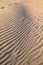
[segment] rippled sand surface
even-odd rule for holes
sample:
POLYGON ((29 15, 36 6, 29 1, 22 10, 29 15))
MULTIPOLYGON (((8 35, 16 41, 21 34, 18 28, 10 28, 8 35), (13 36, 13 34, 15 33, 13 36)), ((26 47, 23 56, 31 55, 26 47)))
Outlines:
POLYGON ((25 65, 29 65, 28 64, 31 65, 36 65, 34 64, 39 65, 37 64, 42 62, 43 65, 43 55, 41 56, 40 60, 39 60, 32 64, 32 63, 29 64, 29 59, 30 57, 30 61, 31 63, 32 61, 31 57, 33 56, 31 52, 31 55, 30 53, 28 54, 27 50, 32 46, 31 45, 33 46, 34 44, 33 51, 35 47, 34 43, 35 39, 36 41, 39 36, 39 40, 38 38, 39 41, 41 37, 42 42, 41 40, 41 43, 39 42, 41 45, 42 43, 41 48, 37 48, 39 49, 38 53, 41 54, 43 54, 43 47, 42 48, 43 42, 43 35, 42 37, 43 33, 43 0, 15 0, 17 1, 13 0, 0 0, 0 46, 1 44, 0 49, 1 47, 0 55, 1 61, 0 59, 0 64, 2 65, 6 65, 8 63, 7 65, 11 65, 15 65, 15 64, 14 63, 14 60, 16 64, 16 62, 18 63, 16 65, 22 65, 23 65, 24 64, 25 65), (22 56, 25 55, 24 53, 26 53, 26 58, 24 60, 22 56), (21 54, 22 52, 23 51, 25 50, 26 48, 26 51, 24 52, 23 53, 24 54, 21 54), (21 48, 23 47, 24 44, 24 49, 22 50, 21 48), (9 58, 8 60, 5 61, 6 58, 9 58), (11 52, 11 54, 9 51, 10 48, 11 52), (20 58, 22 57, 22 58, 20 61, 19 58, 20 58), (19 54, 19 50, 20 52, 21 56, 19 54), (9 60, 11 61, 10 64, 9 61, 9 60), (7 53, 8 51, 9 53, 9 54, 7 53), (11 63, 12 62, 13 64, 11 64, 11 63), (26 62, 28 63, 25 63, 24 62, 26 62), (15 42, 15 46, 14 44, 15 42), (7 48, 7 52, 6 50, 7 48), (12 61, 10 60, 12 59, 12 61), (34 37, 35 36, 37 37, 34 37), (9 44, 10 43, 12 44, 9 44), (10 58, 9 57, 10 55, 10 58), (39 63, 36 63, 37 62, 39 63))

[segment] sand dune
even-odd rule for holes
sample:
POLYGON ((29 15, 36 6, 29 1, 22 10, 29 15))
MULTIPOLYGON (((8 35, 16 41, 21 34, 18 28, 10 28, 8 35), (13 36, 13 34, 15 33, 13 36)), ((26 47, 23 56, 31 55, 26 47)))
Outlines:
POLYGON ((33 1, 27 0, 19 0, 13 1, 15 0, 8 0, 10 1, 6 0, 0 0, 0 51, 1 49, 0 54, 0 65, 43 65, 43 7, 42 9, 43 5, 43 1, 42 0, 36 1, 38 0, 31 0, 33 1))

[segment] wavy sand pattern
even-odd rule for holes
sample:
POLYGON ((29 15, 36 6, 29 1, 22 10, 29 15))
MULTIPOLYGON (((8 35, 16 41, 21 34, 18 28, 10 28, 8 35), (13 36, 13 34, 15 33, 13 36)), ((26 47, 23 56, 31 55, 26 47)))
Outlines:
POLYGON ((21 0, 15 0, 17 1, 12 0, 8 0, 10 1, 6 0, 7 1, 3 0, 0 0, 0 51, 1 49, 0 54, 0 65, 43 65, 43 11, 42 7, 43 1, 39 0, 39 2, 36 0, 31 0, 33 1, 27 0, 23 0, 25 1, 21 0))

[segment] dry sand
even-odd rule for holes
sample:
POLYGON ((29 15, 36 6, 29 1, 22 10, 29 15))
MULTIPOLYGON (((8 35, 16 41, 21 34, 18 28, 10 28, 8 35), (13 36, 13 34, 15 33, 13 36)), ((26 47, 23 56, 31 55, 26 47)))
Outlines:
MULTIPOLYGON (((42 26, 42 30, 43 30, 43 0, 0 0, 0 31, 1 29, 3 30, 1 31, 2 33, 0 34, 1 35, 0 40, 3 40, 3 37, 4 35, 1 34, 4 34, 4 32, 2 32, 3 31, 7 29, 7 26, 9 28, 11 26, 11 23, 13 24, 14 22, 12 23, 12 21, 11 21, 13 19, 14 20, 14 19, 17 19, 15 18, 17 15, 19 19, 19 17, 18 14, 21 14, 21 16, 23 20, 25 17, 22 11, 22 13, 18 11, 19 9, 18 7, 19 5, 18 6, 14 5, 18 3, 24 5, 26 8, 28 13, 27 13, 28 15, 27 16, 29 16, 29 19, 27 18, 25 19, 26 21, 25 23, 28 23, 28 20, 30 20, 30 22, 32 23, 31 21, 33 21, 33 22, 35 21, 38 22, 40 26, 42 26), (11 22, 9 22, 10 20, 11 22), (10 6, 12 6, 10 7, 10 6), (12 8, 12 7, 14 7, 12 8), (17 12, 18 11, 18 13, 17 12), (14 14, 16 14, 14 15, 14 14), (14 19, 13 18, 14 17, 14 19), (9 25, 10 24, 10 26, 9 25), (13 5, 12 5, 13 4, 13 5), (18 9, 17 8, 18 8, 18 9), (12 16, 13 15, 13 16, 12 16), (15 16, 15 17, 14 16, 15 16), (23 17, 22 16, 23 16, 23 17), (4 20, 5 20, 5 21, 4 20)), ((23 32, 26 29, 25 34, 23 33, 22 36, 24 36, 26 33, 27 32, 27 28, 25 26, 24 22, 20 23, 21 22, 21 20, 20 21, 17 21, 18 23, 16 24, 16 21, 14 25, 15 25, 15 27, 14 30, 13 29, 10 30, 11 31, 11 33, 15 35, 14 30, 17 32, 19 29, 18 29, 21 24, 23 26, 23 32), (18 28, 16 28, 16 25, 18 25, 18 28), (13 30, 13 33, 12 33, 13 30), (16 28, 16 29, 15 28, 16 28)), ((41 30, 40 30, 40 28, 37 31, 34 32, 34 30, 33 29, 29 36, 31 36, 30 41, 28 41, 31 44, 30 46, 33 44, 31 42, 33 42, 34 39, 35 32, 37 32, 39 34, 39 36, 43 34, 43 32, 41 34, 39 34, 41 30), (33 33, 32 33, 33 32, 33 33)), ((13 53, 10 59, 12 58, 13 59, 13 56, 15 57, 17 53, 14 53, 14 54, 13 53), (14 55, 15 55, 15 56, 14 55)), ((42 61, 43 62, 43 55, 40 60, 38 61, 39 63, 42 61), (40 61, 40 62, 39 61, 40 61)), ((36 63, 30 64, 33 65, 34 64, 34 65, 39 65, 36 63)), ((41 51, 43 50, 43 48, 39 49, 41 53, 41 51)), ((28 57, 31 56, 32 54, 29 54, 29 56, 26 56, 28 57)), ((5 35, 8 34, 10 32, 6 33, 5 35)), ((1 41, 1 43, 0 44, 3 42, 3 41, 1 41)), ((3 55, 0 56, 3 56, 4 55, 4 52, 3 55)), ((30 29, 31 29, 31 26, 30 26, 30 29)), ((4 41, 8 40, 6 39, 4 41)), ((1 61, 4 60, 2 59, 1 61)), ((25 65, 27 65, 26 63, 25 65)), ((21 28, 20 29, 22 30, 21 28)), ((7 41, 6 44, 7 44, 7 41)), ((26 60, 27 63, 27 60, 26 60)), ((28 30, 29 31, 29 29, 28 30)), ((6 37, 8 37, 6 36, 6 37)), ((4 37, 4 38, 6 38, 4 37)), ((10 39, 8 38, 8 39, 10 39)), ((12 39, 10 41, 11 41, 12 39)), ((41 43, 42 43, 43 41, 41 43)), ((27 46, 28 47, 28 45, 27 46)), ((18 63, 19 63, 20 61, 18 63)), ((3 64, 4 65, 4 63, 3 64)), ((36 25, 37 26, 37 25, 36 25)), ((12 26, 13 27, 13 26, 12 26)), ((28 27, 28 26, 27 26, 28 27)), ((8 30, 7 31, 8 31, 8 30)), ((6 32, 6 31, 5 31, 6 32)), ((20 31, 19 32, 20 32, 20 31)), ((22 33, 22 32, 21 32, 22 33)), ((9 36, 9 35, 8 35, 9 36)), ((42 36, 43 37, 43 36, 42 36)), ((29 37, 28 37, 29 38, 29 37)), ((15 40, 14 40, 15 41, 15 40)), ((8 41, 9 42, 9 41, 8 41)), ((7 47, 6 47, 7 48, 7 47)), ((5 49, 5 48, 4 48, 5 49)), ((34 49, 34 48, 33 48, 34 49)), ((3 50, 2 51, 3 51, 3 50)), ((27 59, 27 58, 26 58, 27 59)), ((15 59, 14 59, 15 60, 15 59)), ((13 61, 12 61, 13 62, 13 61)), ((10 64, 9 64, 10 65, 10 64)), ((18 64, 17 64, 18 65, 18 64)))

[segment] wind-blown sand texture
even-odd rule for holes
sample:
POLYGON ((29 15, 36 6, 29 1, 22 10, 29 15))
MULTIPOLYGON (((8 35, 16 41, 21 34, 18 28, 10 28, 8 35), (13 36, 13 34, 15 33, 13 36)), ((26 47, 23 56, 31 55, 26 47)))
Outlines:
POLYGON ((37 1, 39 0, 15 0, 17 1, 13 0, 0 0, 0 65, 43 65, 43 1, 41 0, 37 1))

